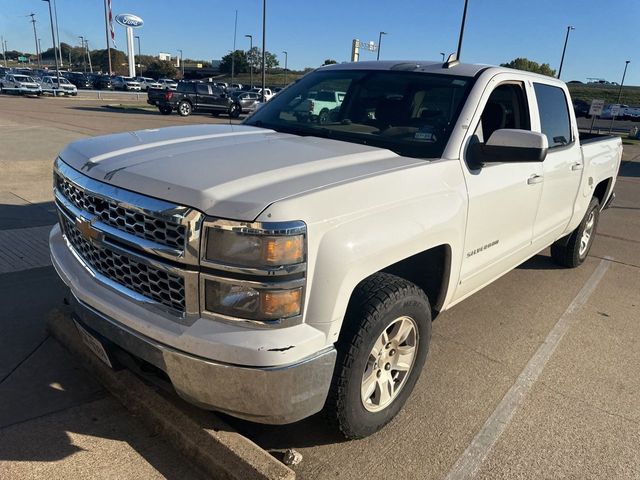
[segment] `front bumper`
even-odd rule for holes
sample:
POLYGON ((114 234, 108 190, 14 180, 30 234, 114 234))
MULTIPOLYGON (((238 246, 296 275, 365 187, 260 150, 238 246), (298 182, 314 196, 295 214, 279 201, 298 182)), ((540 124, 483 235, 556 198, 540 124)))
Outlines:
POLYGON ((314 339, 309 337, 314 330, 305 324, 286 329, 254 331, 239 327, 236 335, 229 326, 208 320, 200 320, 191 326, 171 324, 157 315, 101 285, 76 259, 56 226, 52 231, 50 238, 52 263, 63 281, 70 287, 71 298, 77 319, 90 330, 134 356, 144 360, 166 373, 178 394, 186 400, 203 408, 221 411, 237 417, 261 423, 282 424, 294 422, 320 411, 326 399, 336 360, 336 352, 333 346, 313 348, 314 339), (299 331, 301 342, 291 341, 299 347, 276 351, 268 347, 269 341, 282 345, 282 334, 289 340, 294 331, 299 331), (279 359, 294 353, 299 348, 309 353, 283 363, 274 363, 279 359), (232 354, 237 361, 262 361, 266 363, 245 363, 241 365, 231 360, 218 360, 232 354), (311 342, 306 348, 299 344, 304 341, 311 342), (167 328, 174 328, 176 334, 170 335, 167 328))

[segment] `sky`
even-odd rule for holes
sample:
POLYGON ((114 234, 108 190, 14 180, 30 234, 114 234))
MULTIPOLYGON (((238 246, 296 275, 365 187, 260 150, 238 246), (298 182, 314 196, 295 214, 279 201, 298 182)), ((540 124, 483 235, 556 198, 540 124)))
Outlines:
MULTIPOLYGON (((640 85, 640 0, 474 0, 470 0, 461 56, 462 62, 499 64, 522 56, 558 69, 568 24, 576 27, 570 34, 562 75, 563 80, 584 80, 594 77, 620 82, 626 60, 631 60, 624 84, 640 85)), ((291 70, 321 65, 326 58, 349 62, 352 38, 377 42, 379 31, 389 32, 382 40, 381 59, 396 60, 439 60, 442 52, 456 51, 464 0, 267 0, 266 49, 278 55, 280 63, 284 65, 284 50, 288 51, 288 65, 291 70)), ((144 19, 144 26, 135 32, 141 37, 142 54, 155 55, 163 51, 174 55, 182 48, 185 58, 208 60, 219 59, 234 48, 234 12, 238 12, 236 49, 249 49, 249 40, 244 34, 252 34, 254 46, 260 46, 262 33, 262 0, 112 0, 113 13, 133 13, 144 19)), ((0 33, 7 42, 8 49, 33 52, 35 48, 32 26, 26 14, 35 13, 43 50, 52 45, 47 2, 40 0, 0 0, 0 33)), ((79 44, 79 34, 88 39, 91 48, 105 48, 104 0, 56 0, 61 42, 79 44)), ((114 22, 117 47, 126 50, 125 29, 114 22)), ((375 53, 361 51, 361 60, 375 60, 375 53)))

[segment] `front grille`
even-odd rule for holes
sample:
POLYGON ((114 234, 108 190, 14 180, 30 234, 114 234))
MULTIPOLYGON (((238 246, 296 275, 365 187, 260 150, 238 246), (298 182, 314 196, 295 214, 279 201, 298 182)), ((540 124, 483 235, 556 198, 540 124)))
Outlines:
POLYGON ((64 215, 60 215, 62 229, 67 239, 77 253, 94 271, 131 290, 181 312, 185 312, 185 286, 183 277, 156 268, 137 261, 131 257, 114 252, 103 246, 96 245, 85 239, 72 222, 67 219, 64 215))
POLYGON ((149 215, 127 207, 122 206, 113 200, 104 198, 82 189, 56 173, 55 182, 57 190, 70 202, 78 208, 99 217, 102 222, 110 226, 141 238, 182 251, 185 247, 187 227, 183 224, 149 215))

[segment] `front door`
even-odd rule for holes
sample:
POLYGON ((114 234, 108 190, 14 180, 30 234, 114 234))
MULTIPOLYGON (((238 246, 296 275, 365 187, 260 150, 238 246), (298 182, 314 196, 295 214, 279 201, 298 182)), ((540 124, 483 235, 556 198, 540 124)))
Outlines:
POLYGON ((474 292, 525 259, 532 242, 533 227, 542 191, 543 168, 541 162, 515 162, 487 163, 481 167, 474 167, 471 144, 487 141, 493 132, 500 129, 531 129, 531 105, 525 82, 511 81, 501 82, 498 76, 490 81, 481 101, 481 115, 473 120, 470 126, 472 135, 463 156, 469 202, 464 251, 459 284, 454 299, 460 299, 474 292))

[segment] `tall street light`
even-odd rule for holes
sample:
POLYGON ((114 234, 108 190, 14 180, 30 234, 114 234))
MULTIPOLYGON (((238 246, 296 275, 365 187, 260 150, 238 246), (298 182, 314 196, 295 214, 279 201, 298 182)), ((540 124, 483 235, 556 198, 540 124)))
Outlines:
POLYGON ((380 54, 382 37, 383 35, 387 35, 389 33, 381 31, 379 33, 379 39, 377 49, 377 60, 381 59, 380 58, 380 54))
POLYGON ((231 84, 236 83, 234 82, 235 76, 235 65, 236 49, 237 27, 238 12, 236 9, 235 11, 234 35, 233 42, 232 65, 231 78, 231 84))
MULTIPOLYGON (((620 84, 616 103, 619 105, 620 104, 622 91, 627 69, 630 62, 630 60, 626 60, 625 63, 625 67, 623 73, 622 79, 620 84)), ((611 133, 615 117, 612 115, 610 126, 609 133, 611 133)))
POLYGON ((38 67, 39 68, 41 68, 40 53, 40 52, 38 48, 38 42, 36 28, 36 24, 35 15, 36 14, 32 13, 31 14, 27 15, 31 17, 31 23, 33 24, 34 40, 35 40, 36 52, 38 67))
POLYGON ((180 66, 182 73, 182 78, 184 81, 184 71, 183 54, 183 50, 181 49, 177 50, 180 52, 180 66))
MULTIPOLYGON (((53 16, 51 4, 51 0, 42 0, 48 3, 50 18, 52 40, 54 51, 54 55, 56 71, 56 75, 58 88, 60 88, 61 83, 60 80, 60 76, 58 58, 55 51, 56 49, 56 40, 54 28, 53 16)), ((54 96, 57 94, 54 90, 54 96)))
POLYGON ((4 61, 4 65, 5 67, 7 66, 6 53, 6 49, 5 42, 3 37, 0 37, 0 45, 2 48, 2 52, 4 61))
POLYGON ((262 55, 261 66, 262 70, 261 75, 261 88, 262 86, 261 95, 261 102, 265 103, 266 73, 266 0, 263 0, 262 25, 262 55))
POLYGON ((86 56, 87 58, 86 52, 86 48, 84 36, 79 36, 77 37, 81 40, 81 44, 83 51, 83 70, 85 74, 86 72, 86 56))
POLYGON ((283 51, 281 52, 285 54, 285 58, 284 77, 284 85, 282 86, 286 86, 287 84, 287 73, 288 57, 288 53, 287 51, 283 51))
MULTIPOLYGON (((250 68, 250 87, 253 88, 253 60, 250 56, 248 59, 249 60, 250 68)), ((253 43, 253 36, 249 34, 244 35, 244 36, 249 38, 250 40, 250 55, 252 55, 253 43)))
POLYGON ((92 63, 91 59, 90 50, 87 39, 85 39, 84 44, 85 44, 85 48, 89 65, 90 73, 93 73, 92 63))
POLYGON ((140 69, 140 75, 142 75, 141 50, 141 43, 140 36, 137 35, 133 37, 136 39, 137 39, 138 47, 138 53, 140 69))
POLYGON ((440 53, 442 57, 442 61, 444 64, 445 58, 445 52, 440 52, 440 53))
POLYGON ((575 29, 575 27, 571 26, 567 26, 567 30, 564 45, 559 68, 557 78, 560 79, 566 50, 570 31, 575 29))

